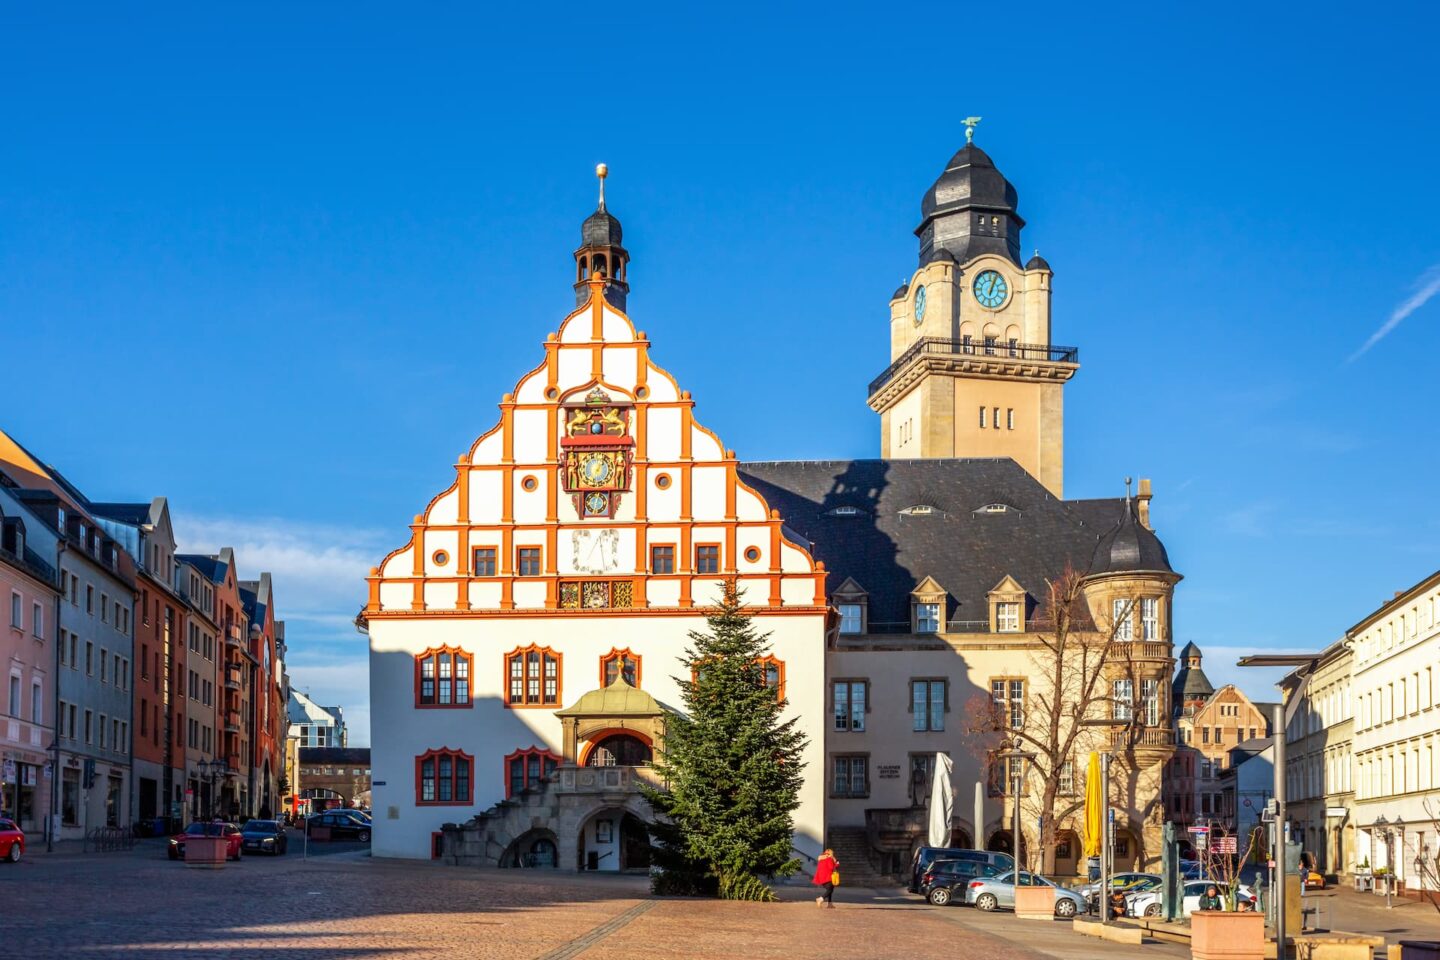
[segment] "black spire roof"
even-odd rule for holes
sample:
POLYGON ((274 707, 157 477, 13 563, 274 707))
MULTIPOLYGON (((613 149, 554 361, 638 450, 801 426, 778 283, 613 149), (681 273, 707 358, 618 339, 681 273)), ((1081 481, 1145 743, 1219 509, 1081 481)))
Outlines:
POLYGON ((995 166, 988 155, 972 143, 968 143, 950 159, 943 172, 926 193, 922 201, 922 221, 915 234, 921 238, 920 263, 930 262, 935 249, 949 250, 961 265, 981 254, 990 253, 1005 257, 1020 266, 1020 232, 1025 223, 1017 213, 1018 196, 1014 187, 995 166))
POLYGON ((1127 498, 1124 503, 1119 521, 1101 537, 1096 546, 1090 569, 1092 574, 1142 571, 1172 572, 1165 549, 1157 536, 1136 519, 1132 502, 1127 498))
POLYGON ((582 246, 622 246, 622 228, 619 220, 607 211, 602 200, 600 206, 582 224, 582 246))
POLYGON ((607 211, 605 198, 604 183, 609 171, 605 164, 599 164, 596 170, 600 185, 597 209, 583 221, 581 244, 574 254, 577 264, 577 277, 574 285, 577 307, 582 305, 590 299, 590 278, 598 276, 604 280, 603 295, 613 307, 624 310, 628 293, 627 275, 629 254, 622 246, 623 231, 619 220, 607 211))

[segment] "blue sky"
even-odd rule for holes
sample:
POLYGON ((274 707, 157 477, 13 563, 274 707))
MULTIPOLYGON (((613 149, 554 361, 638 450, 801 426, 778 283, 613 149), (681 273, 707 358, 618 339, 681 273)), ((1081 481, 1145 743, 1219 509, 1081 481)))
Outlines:
POLYGON ((609 197, 632 253, 630 313, 699 404, 697 413, 746 459, 874 457, 879 433, 864 387, 888 362, 887 297, 915 266, 919 198, 963 140, 962 117, 984 115, 977 139, 1019 189, 1026 252, 1038 247, 1055 268, 1055 341, 1080 346, 1083 368, 1067 389, 1067 495, 1118 495, 1126 474, 1155 480, 1154 519, 1180 572, 1176 633, 1207 648, 1210 675, 1268 697, 1267 678, 1230 667, 1238 653, 1322 647, 1388 596, 1437 568, 1435 358, 1440 342, 1440 206, 1434 10, 1423 5, 1289 6, 900 5, 573 7, 288 6, 5 7, 0 22, 0 340, 8 357, 3 426, 101 500, 169 495, 188 547, 237 546, 244 574, 273 569, 297 686, 345 706, 366 741, 365 643, 347 623, 363 600, 362 572, 406 535, 405 523, 449 478, 453 458, 496 419, 495 403, 540 356, 540 343, 571 306, 571 252, 594 201, 593 164, 610 164, 609 197))

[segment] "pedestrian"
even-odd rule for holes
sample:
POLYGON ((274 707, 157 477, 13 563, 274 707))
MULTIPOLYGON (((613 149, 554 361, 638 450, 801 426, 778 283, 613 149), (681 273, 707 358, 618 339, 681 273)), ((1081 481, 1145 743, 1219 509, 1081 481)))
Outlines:
POLYGON ((816 898, 817 905, 833 909, 833 892, 840 879, 838 869, 839 865, 832 850, 828 848, 823 851, 818 861, 812 883, 823 888, 824 894, 816 898))
POLYGON ((1222 910, 1223 908, 1216 886, 1212 884, 1207 886, 1205 893, 1199 900, 1199 909, 1202 911, 1215 911, 1222 910))

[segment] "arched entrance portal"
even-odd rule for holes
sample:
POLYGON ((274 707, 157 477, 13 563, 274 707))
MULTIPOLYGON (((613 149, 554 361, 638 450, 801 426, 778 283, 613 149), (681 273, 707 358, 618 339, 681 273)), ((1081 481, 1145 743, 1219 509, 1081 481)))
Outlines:
POLYGON ((653 755, 649 744, 639 737, 628 733, 618 733, 605 736, 590 745, 585 762, 586 766, 640 766, 650 764, 653 755))
POLYGON ((593 815, 582 824, 578 844, 578 869, 605 872, 648 871, 650 864, 650 840, 644 822, 636 815, 623 808, 606 808, 593 815))
POLYGON ((960 827, 956 827, 952 829, 949 847, 956 849, 973 849, 973 839, 970 833, 967 829, 960 827))
POLYGON ((554 868, 558 865, 558 844, 554 833, 547 829, 538 828, 521 835, 503 853, 498 863, 499 867, 521 867, 554 868))

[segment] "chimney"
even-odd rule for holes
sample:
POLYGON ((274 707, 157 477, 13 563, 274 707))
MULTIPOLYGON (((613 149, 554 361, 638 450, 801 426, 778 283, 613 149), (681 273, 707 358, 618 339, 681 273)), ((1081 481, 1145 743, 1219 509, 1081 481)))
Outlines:
POLYGON ((1137 504, 1137 513, 1139 521, 1146 529, 1152 529, 1150 519, 1150 502, 1152 498, 1151 481, 1147 478, 1142 478, 1139 482, 1138 494, 1136 498, 1137 504))

